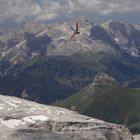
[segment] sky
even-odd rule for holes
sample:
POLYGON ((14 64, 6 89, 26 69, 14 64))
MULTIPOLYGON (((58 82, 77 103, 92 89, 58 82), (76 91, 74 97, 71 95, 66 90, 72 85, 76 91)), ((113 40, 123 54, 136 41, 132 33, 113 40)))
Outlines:
POLYGON ((6 21, 17 21, 15 22, 31 21, 38 22, 49 21, 47 22, 61 20, 78 17, 79 16, 86 16, 91 17, 93 21, 98 22, 111 19, 111 20, 124 21, 131 23, 133 23, 140 22, 140 0, 0 0, 0 22, 1 24, 5 22, 6 21))

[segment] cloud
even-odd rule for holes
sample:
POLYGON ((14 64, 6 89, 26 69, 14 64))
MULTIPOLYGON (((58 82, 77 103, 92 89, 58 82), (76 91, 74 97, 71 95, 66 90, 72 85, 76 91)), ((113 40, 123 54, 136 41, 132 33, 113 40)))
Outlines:
POLYGON ((33 15, 32 9, 33 11, 33 8, 36 12, 35 6, 37 9, 37 5, 33 3, 32 4, 32 0, 27 0, 29 1, 25 2, 22 0, 0 0, 0 18, 5 18, 5 19, 10 17, 19 18, 23 18, 27 16, 33 15))
POLYGON ((1 21, 11 17, 16 19, 17 21, 21 21, 27 18, 31 18, 33 20, 37 21, 52 20, 56 18, 63 17, 61 16, 66 17, 74 15, 76 13, 83 13, 88 14, 94 13, 99 14, 103 16, 114 14, 123 14, 127 13, 140 12, 140 0, 92 0, 0 0, 0 19, 1 21))
POLYGON ((71 1, 75 7, 74 9, 76 9, 80 11, 84 10, 86 12, 94 12, 99 13, 103 15, 106 15, 114 13, 125 13, 137 11, 140 11, 140 1, 138 0, 132 0, 134 1, 130 0, 71 0, 71 1))
POLYGON ((23 20, 25 18, 30 17, 35 20, 45 20, 49 19, 49 20, 54 18, 58 16, 59 13, 60 15, 62 11, 61 8, 62 8, 59 2, 48 0, 42 0, 42 5, 38 4, 40 3, 33 0, 0 0, 0 18, 2 19, 6 19, 10 17, 12 17, 18 20, 23 20))

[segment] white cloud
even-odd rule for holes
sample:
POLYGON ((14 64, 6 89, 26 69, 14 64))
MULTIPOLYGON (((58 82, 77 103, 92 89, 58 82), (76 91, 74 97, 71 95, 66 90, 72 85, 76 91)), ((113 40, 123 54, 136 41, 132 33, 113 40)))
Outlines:
POLYGON ((94 12, 99 13, 103 15, 106 15, 114 13, 126 13, 130 12, 139 11, 140 13, 140 0, 132 0, 134 1, 130 0, 71 0, 71 1, 77 10, 82 11, 82 10, 86 12, 94 12))
POLYGON ((62 7, 60 3, 55 1, 45 0, 47 1, 44 1, 41 13, 38 15, 37 20, 43 20, 48 19, 46 20, 51 20, 59 16, 59 14, 62 14, 63 10, 62 11, 62 7))
POLYGON ((32 0, 0 0, 0 18, 2 19, 12 17, 17 18, 15 19, 21 20, 27 17, 33 17, 35 19, 39 19, 44 20, 45 18, 48 19, 52 19, 56 17, 61 10, 61 6, 59 2, 55 2, 50 0, 43 0, 43 6, 42 6, 37 3, 36 3, 32 0))
POLYGON ((24 20, 24 18, 30 17, 35 20, 37 21, 42 20, 51 20, 61 16, 61 17, 64 16, 73 15, 76 13, 74 12, 91 13, 97 13, 104 16, 105 15, 109 15, 113 13, 127 13, 140 12, 140 0, 93 0, 37 0, 0 0, 0 19, 1 21, 7 18, 12 17, 16 19, 17 20, 24 20))

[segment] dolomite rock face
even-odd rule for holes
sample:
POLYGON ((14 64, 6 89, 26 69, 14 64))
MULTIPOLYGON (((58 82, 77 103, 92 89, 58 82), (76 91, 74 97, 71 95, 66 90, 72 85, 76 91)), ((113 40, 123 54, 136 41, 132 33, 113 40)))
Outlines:
POLYGON ((103 73, 98 73, 95 77, 93 82, 92 85, 112 85, 117 82, 116 81, 113 77, 112 77, 107 74, 102 72, 103 73))
POLYGON ((0 60, 6 59, 13 64, 17 64, 18 62, 22 62, 33 58, 40 55, 59 56, 68 56, 72 55, 76 53, 84 54, 89 53, 95 53, 104 52, 108 54, 116 54, 125 53, 130 56, 138 58, 140 57, 140 22, 134 25, 130 25, 126 23, 121 22, 109 21, 104 22, 100 25, 94 25, 92 21, 91 21, 85 17, 80 17, 77 19, 80 23, 80 34, 72 40, 69 40, 75 29, 75 20, 74 23, 68 22, 52 24, 27 23, 23 26, 17 29, 7 30, 0 30, 0 60))
POLYGON ((133 140, 133 138, 129 131, 126 127, 120 125, 112 124, 99 120, 90 117, 84 116, 72 111, 70 111, 66 109, 50 106, 43 105, 36 103, 13 97, 4 96, 0 95, 0 140, 67 140, 121 140, 133 140))
POLYGON ((136 135, 134 135, 134 140, 140 140, 140 134, 136 135))

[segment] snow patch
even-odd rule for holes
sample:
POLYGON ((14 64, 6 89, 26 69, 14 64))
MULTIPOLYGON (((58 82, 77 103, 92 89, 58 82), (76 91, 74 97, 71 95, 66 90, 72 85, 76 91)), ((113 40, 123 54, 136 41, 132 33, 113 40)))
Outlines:
POLYGON ((46 111, 48 112, 46 113, 51 114, 51 111, 49 110, 46 111))
POLYGON ((2 124, 8 127, 9 128, 15 128, 20 125, 25 124, 25 122, 23 122, 20 120, 14 119, 8 120, 4 120, 0 119, 1 124, 2 124))
POLYGON ((7 111, 9 111, 13 110, 13 108, 8 108, 7 111))
POLYGON ((133 50, 132 52, 131 50, 131 55, 137 57, 139 56, 137 51, 133 50))
POLYGON ((56 111, 56 115, 61 116, 59 115, 64 115, 66 113, 63 111, 56 111))
POLYGON ((5 108, 1 107, 0 106, 0 110, 3 110, 5 108))
POLYGON ((23 45, 24 45, 25 42, 26 44, 26 40, 21 41, 19 44, 16 44, 16 47, 19 48, 23 45))
POLYGON ((5 76, 1 73, 3 72, 0 72, 0 76, 2 77, 5 76))
POLYGON ((10 101, 13 103, 21 103, 21 101, 15 100, 10 101))
POLYGON ((132 56, 137 56, 137 55, 133 50, 131 53, 132 56))
POLYGON ((30 109, 34 111, 38 109, 33 107, 30 109))
POLYGON ((114 38, 114 39, 117 43, 119 40, 118 38, 114 38))
POLYGON ((66 38, 62 36, 62 37, 59 38, 59 40, 64 39, 66 38))
POLYGON ((31 55, 32 58, 35 58, 33 57, 40 55, 36 52, 32 52, 31 55))
POLYGON ((27 122, 34 123, 36 122, 34 121, 45 121, 49 120, 49 118, 43 115, 39 115, 35 116, 31 116, 25 117, 22 119, 27 122))
POLYGON ((37 38, 43 36, 45 34, 47 34, 48 30, 47 28, 45 31, 44 29, 44 31, 40 33, 35 36, 37 38))
POLYGON ((92 121, 99 123, 104 123, 104 121, 92 118, 87 121, 89 121, 94 122, 92 121))
POLYGON ((54 121, 58 120, 58 118, 53 118, 53 122, 54 121))
POLYGON ((4 52, 2 52, 2 56, 0 57, 3 57, 7 54, 4 52))
POLYGON ((16 108, 18 107, 18 106, 11 102, 10 102, 7 100, 2 99, 3 101, 16 108))

